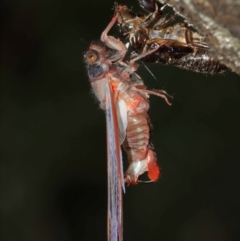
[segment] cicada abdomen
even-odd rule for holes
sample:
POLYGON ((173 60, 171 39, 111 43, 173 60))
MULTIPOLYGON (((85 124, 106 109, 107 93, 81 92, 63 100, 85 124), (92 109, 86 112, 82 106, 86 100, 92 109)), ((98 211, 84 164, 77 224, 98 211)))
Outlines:
MULTIPOLYGON (((137 89, 133 90, 129 89, 121 98, 127 104, 128 110, 127 124, 126 133, 126 137, 122 145, 123 149, 126 151, 128 158, 129 166, 125 174, 125 182, 128 184, 137 184, 139 176, 146 172, 147 172, 150 180, 154 182, 159 178, 160 173, 160 169, 157 163, 157 159, 149 140, 150 136, 150 121, 149 117, 148 112, 149 107, 148 94, 154 94, 165 98, 165 92, 150 91, 146 90, 144 84, 133 87, 137 89)), ((169 104, 167 100, 166 98, 167 103, 169 104)))
POLYGON ((157 45, 161 45, 161 47, 156 51, 142 59, 143 61, 164 64, 172 64, 178 67, 197 72, 214 74, 215 73, 220 73, 228 70, 228 68, 211 55, 211 50, 208 42, 205 37, 202 36, 198 33, 186 22, 178 22, 179 16, 177 15, 169 15, 165 13, 165 4, 155 0, 139 0, 140 4, 146 11, 150 12, 148 16, 136 14, 130 10, 125 6, 121 6, 121 10, 118 19, 119 32, 126 37, 133 49, 137 54, 141 54, 152 49, 157 45))
POLYGON ((209 54, 208 50, 199 48, 195 48, 193 53, 186 55, 185 55, 179 59, 168 60, 170 64, 171 63, 178 67, 197 72, 204 73, 214 74, 215 73, 221 73, 227 70, 226 66, 220 63, 210 55, 209 54))

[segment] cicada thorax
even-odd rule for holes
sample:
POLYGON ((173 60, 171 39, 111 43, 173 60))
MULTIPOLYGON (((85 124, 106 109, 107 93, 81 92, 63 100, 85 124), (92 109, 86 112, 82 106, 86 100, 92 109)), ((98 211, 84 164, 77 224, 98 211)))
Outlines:
POLYGON ((212 56, 209 44, 206 38, 198 33, 186 22, 178 22, 179 15, 169 15, 164 12, 163 9, 165 5, 158 1, 152 0, 145 0, 143 1, 139 1, 141 6, 151 13, 147 16, 134 14, 133 12, 126 7, 120 12, 118 20, 120 31, 126 37, 134 51, 138 54, 141 54, 155 47, 156 45, 160 45, 160 48, 156 51, 142 59, 143 61, 150 62, 154 62, 164 64, 172 64, 179 67, 197 72, 208 73, 220 73, 228 69, 225 65, 221 64, 217 59, 212 56))

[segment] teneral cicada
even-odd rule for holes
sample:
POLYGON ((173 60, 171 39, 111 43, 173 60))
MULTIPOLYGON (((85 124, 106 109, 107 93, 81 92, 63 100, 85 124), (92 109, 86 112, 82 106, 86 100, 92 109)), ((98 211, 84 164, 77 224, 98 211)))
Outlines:
POLYGON ((123 61, 127 51, 126 47, 120 40, 108 35, 108 32, 117 21, 121 7, 101 35, 101 40, 92 42, 84 55, 87 70, 89 78, 93 91, 100 103, 100 107, 105 111, 106 115, 107 132, 108 174, 108 241, 122 241, 122 189, 125 190, 125 183, 128 185, 137 184, 139 176, 147 171, 150 181, 155 181, 159 178, 160 170, 156 160, 156 156, 149 141, 149 132, 150 126, 148 113, 149 105, 148 97, 151 94, 161 97, 170 105, 167 93, 162 90, 147 90, 142 80, 136 73, 138 66, 136 63, 137 60, 152 53, 156 49, 148 51, 129 61, 123 61), (129 166, 124 175, 123 173, 121 151, 121 146, 127 152, 129 166))
MULTIPOLYGON (((198 33, 186 22, 179 22, 182 18, 176 14, 166 14, 166 8, 169 8, 169 5, 165 4, 158 0, 138 0, 141 7, 146 10, 149 14, 145 15, 136 14, 125 6, 120 6, 121 10, 118 18, 118 22, 120 33, 126 37, 133 49, 138 54, 142 54, 156 47, 154 45, 162 45, 158 50, 142 59, 143 61, 150 62, 154 62, 162 64, 172 64, 178 67, 197 72, 214 74, 212 73, 220 73, 225 71, 228 69, 225 65, 221 64, 218 60, 211 56, 211 52, 208 41, 198 33)), ((117 5, 115 9, 119 9, 117 5)))

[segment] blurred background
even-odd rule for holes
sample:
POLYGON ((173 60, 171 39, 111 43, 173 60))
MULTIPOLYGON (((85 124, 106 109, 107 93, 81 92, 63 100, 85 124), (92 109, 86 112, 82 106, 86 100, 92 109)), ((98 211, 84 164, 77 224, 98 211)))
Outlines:
MULTIPOLYGON (((1 4, 1 138, 1 189, 0 210, 1 214, 0 233, 2 241, 71 241, 106 240, 107 179, 106 164, 106 140, 105 117, 91 91, 82 55, 91 40, 98 39, 113 15, 113 0, 100 1, 52 0, 31 1, 3 0, 1 4)), ((173 105, 169 108, 162 99, 151 97, 150 115, 153 126, 152 139, 162 170, 162 178, 154 184, 129 187, 124 198, 124 241, 240 241, 239 225, 240 219, 239 171, 240 167, 240 114, 240 77, 230 72, 221 75, 209 76, 186 71, 174 67, 155 65, 147 65, 159 81, 155 81, 140 62, 139 72, 148 88, 162 88, 174 96, 173 105)), ((140 12, 135 0, 120 1, 140 12)), ((115 36, 119 36, 116 28, 110 33, 115 36)))

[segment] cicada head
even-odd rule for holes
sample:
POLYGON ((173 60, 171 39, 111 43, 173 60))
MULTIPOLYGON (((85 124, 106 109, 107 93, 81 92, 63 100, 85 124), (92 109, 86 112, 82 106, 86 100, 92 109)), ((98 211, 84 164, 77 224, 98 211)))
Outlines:
POLYGON ((84 57, 88 73, 89 79, 90 81, 94 81, 102 78, 105 73, 109 70, 110 60, 109 61, 116 51, 110 49, 106 47, 106 46, 103 42, 99 41, 92 41, 87 51, 85 52, 84 57))

